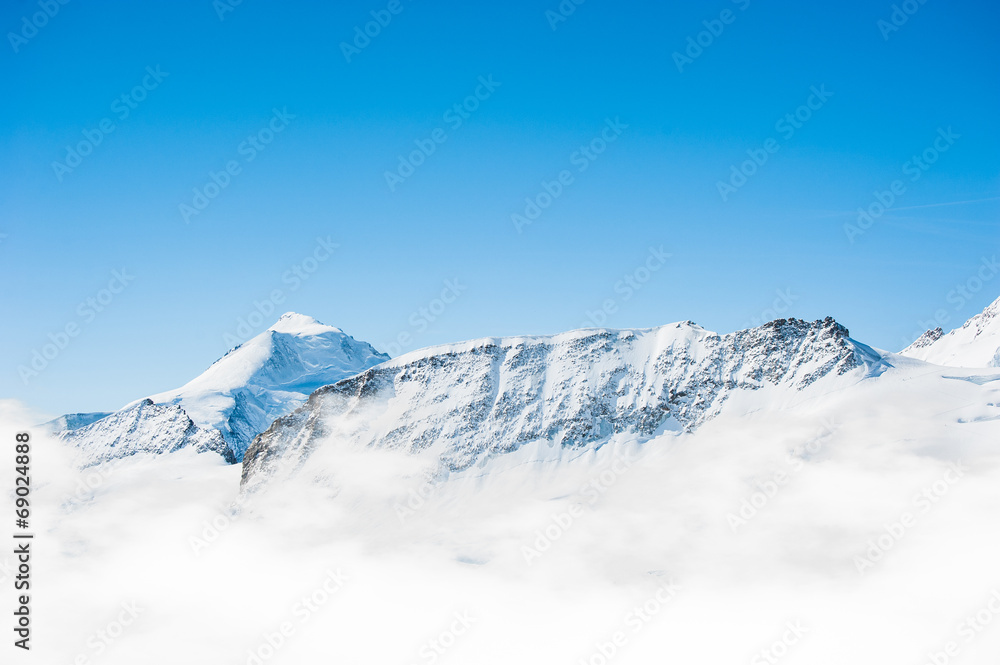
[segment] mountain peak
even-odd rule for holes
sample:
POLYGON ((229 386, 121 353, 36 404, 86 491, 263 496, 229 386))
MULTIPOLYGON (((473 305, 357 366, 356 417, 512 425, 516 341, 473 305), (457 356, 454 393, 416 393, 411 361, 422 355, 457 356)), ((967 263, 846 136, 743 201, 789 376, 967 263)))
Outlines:
POLYGON ((320 334, 328 332, 342 333, 342 330, 322 323, 310 316, 293 312, 286 312, 268 330, 274 332, 289 334, 310 335, 320 334))
POLYGON ((943 336, 943 330, 941 327, 937 327, 926 331, 916 340, 907 349, 920 349, 931 345, 943 336))
POLYGON ((205 430, 218 430, 228 447, 227 457, 239 461, 251 440, 274 420, 298 407, 315 389, 354 375, 389 359, 369 344, 356 340, 339 329, 322 323, 312 317, 294 312, 286 312, 271 327, 227 352, 204 372, 179 388, 163 392, 126 405, 125 409, 163 405, 180 407, 196 426, 205 430))

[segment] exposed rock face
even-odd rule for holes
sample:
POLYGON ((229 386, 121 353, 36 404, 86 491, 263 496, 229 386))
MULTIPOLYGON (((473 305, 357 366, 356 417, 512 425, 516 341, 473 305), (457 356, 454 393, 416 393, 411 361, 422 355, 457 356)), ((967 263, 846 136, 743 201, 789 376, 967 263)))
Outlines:
POLYGON ((434 452, 447 470, 457 471, 540 439, 566 447, 583 447, 624 431, 647 436, 662 428, 692 430, 716 414, 733 391, 753 391, 771 384, 801 389, 826 376, 878 365, 882 360, 874 351, 849 339, 847 329, 830 318, 812 323, 781 319, 757 328, 719 336, 689 322, 642 330, 581 330, 549 337, 489 338, 413 352, 316 391, 301 408, 273 423, 249 448, 243 462, 243 486, 254 486, 280 471, 289 473, 319 445, 354 445, 434 452))
POLYGON ((909 355, 907 352, 913 350, 922 349, 930 346, 942 337, 943 331, 941 327, 939 327, 926 331, 906 349, 902 353, 909 355))

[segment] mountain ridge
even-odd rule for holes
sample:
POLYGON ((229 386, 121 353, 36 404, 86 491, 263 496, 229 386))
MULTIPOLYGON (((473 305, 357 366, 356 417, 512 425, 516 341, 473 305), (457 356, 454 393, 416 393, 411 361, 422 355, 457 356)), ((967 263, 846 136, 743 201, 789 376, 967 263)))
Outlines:
POLYGON ((199 452, 216 452, 231 464, 237 461, 218 431, 197 426, 178 405, 158 405, 148 398, 133 405, 84 426, 60 434, 63 440, 76 448, 79 465, 84 468, 105 462, 141 453, 163 454, 186 448, 193 448, 199 452))
POLYGON ((939 327, 927 331, 911 344, 901 351, 900 354, 934 364, 969 368, 982 367, 1000 367, 1000 298, 997 298, 981 312, 971 317, 961 326, 946 333, 939 327))
POLYGON ((253 441, 243 460, 242 485, 251 486, 277 472, 284 462, 300 466, 325 439, 340 445, 395 448, 415 453, 430 449, 447 471, 457 471, 540 439, 561 446, 588 446, 622 431, 647 437, 664 428, 687 432, 717 414, 731 393, 781 385, 798 391, 829 375, 839 376, 863 367, 865 377, 878 374, 888 365, 881 354, 849 338, 848 329, 830 318, 810 323, 794 319, 780 319, 756 328, 720 335, 686 322, 637 330, 586 329, 550 336, 487 338, 413 351, 314 392, 301 407, 274 422, 253 441))

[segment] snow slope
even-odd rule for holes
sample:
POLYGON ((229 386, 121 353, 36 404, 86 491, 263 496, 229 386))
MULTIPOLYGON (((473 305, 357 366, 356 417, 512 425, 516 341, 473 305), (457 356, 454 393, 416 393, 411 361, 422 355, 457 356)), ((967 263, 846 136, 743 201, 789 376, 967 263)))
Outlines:
POLYGON ((227 353, 202 374, 180 388, 153 395, 149 399, 158 404, 180 405, 197 425, 207 428, 215 428, 221 432, 237 460, 241 460, 249 443, 275 419, 295 409, 316 389, 360 372, 390 358, 367 343, 358 341, 334 327, 325 325, 310 317, 295 313, 286 313, 270 328, 227 353))
POLYGON ((1000 297, 982 311, 971 318, 961 327, 944 334, 941 328, 929 330, 900 353, 907 356, 940 365, 975 368, 976 367, 1000 367, 1000 297))
POLYGON ((163 454, 190 447, 198 452, 216 452, 231 462, 236 461, 218 430, 201 428, 194 424, 184 411, 176 405, 158 405, 147 399, 89 424, 63 432, 60 438, 76 448, 79 456, 78 463, 82 468, 142 453, 163 454))
POLYGON ((551 446, 579 448, 625 433, 647 438, 662 430, 691 431, 717 414, 733 394, 763 391, 762 404, 779 399, 769 393, 777 387, 794 392, 822 378, 862 370, 859 376, 878 371, 883 361, 875 351, 850 339, 846 328, 829 318, 811 323, 781 319, 753 329, 720 336, 689 322, 642 330, 585 329, 549 337, 491 338, 415 351, 315 392, 303 407, 276 422, 255 441, 244 458, 243 484, 253 485, 281 474, 278 468, 297 469, 323 438, 356 448, 381 447, 412 452, 431 451, 446 471, 458 471, 540 440, 551 446))
MULTIPOLYGON (((194 444, 210 451, 219 447, 204 444, 206 434, 193 437, 182 424, 188 418, 200 432, 218 432, 225 445, 218 451, 229 461, 239 462, 251 440, 274 420, 302 404, 310 393, 322 386, 336 382, 388 359, 368 344, 302 314, 286 313, 270 328, 230 351, 199 376, 178 389, 157 394, 129 404, 121 410, 84 427, 73 429, 67 426, 59 429, 63 437, 90 452, 87 459, 119 456, 145 449, 151 452, 163 452, 194 444), (171 444, 154 431, 162 425, 163 413, 146 406, 150 403, 173 407, 168 418, 178 421, 165 431, 181 437, 171 444), (143 425, 142 419, 148 417, 155 419, 143 425)), ((66 415, 62 420, 78 426, 80 418, 66 415)))

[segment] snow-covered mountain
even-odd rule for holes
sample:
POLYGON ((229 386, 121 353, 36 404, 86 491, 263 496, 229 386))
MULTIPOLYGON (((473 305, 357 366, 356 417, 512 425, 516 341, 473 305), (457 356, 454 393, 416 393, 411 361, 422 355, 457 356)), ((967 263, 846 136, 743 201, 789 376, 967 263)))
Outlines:
POLYGON ((141 453, 166 453, 189 447, 201 452, 216 452, 231 462, 237 461, 218 430, 198 427, 179 406, 158 405, 147 399, 84 426, 69 430, 62 434, 62 439, 75 447, 79 454, 78 461, 81 468, 141 453))
POLYGON ((778 320, 759 327, 722 336, 688 322, 640 330, 585 329, 549 337, 488 338, 412 352, 315 392, 302 407, 275 422, 255 440, 243 459, 243 484, 248 487, 299 468, 319 446, 380 447, 430 453, 447 472, 461 470, 532 443, 577 448, 594 445, 615 434, 630 433, 642 439, 667 430, 690 431, 716 415, 733 394, 800 390, 821 379, 849 374, 852 382, 883 369, 885 363, 877 352, 849 338, 848 330, 829 317, 825 321, 778 320))
POLYGON ((249 443, 275 419, 295 409, 316 389, 353 375, 388 359, 368 344, 357 340, 338 329, 301 314, 286 313, 270 328, 230 351, 199 376, 178 389, 157 394, 129 404, 121 410, 84 427, 70 428, 78 419, 67 416, 61 436, 87 450, 97 451, 103 449, 112 457, 143 451, 162 452, 189 445, 201 445, 206 449, 216 449, 204 444, 203 435, 191 432, 178 424, 167 429, 182 438, 171 443, 153 433, 168 413, 181 424, 186 418, 201 432, 217 432, 224 443, 224 456, 231 461, 240 462, 249 443), (149 403, 173 407, 169 412, 148 408, 149 403), (153 418, 150 423, 142 423, 144 418, 153 418))
MULTIPOLYGON (((72 662, 121 597, 158 611, 105 655, 107 664, 188 662, 194 644, 203 662, 225 662, 237 654, 263 656, 274 644, 261 629, 288 620, 296 632, 267 664, 330 661, 387 663, 423 661, 445 634, 456 641, 445 660, 482 664, 583 662, 652 663, 667 653, 711 663, 920 663, 954 631, 956 621, 993 603, 1000 536, 994 527, 1000 502, 1000 369, 943 367, 865 347, 830 319, 811 323, 789 320, 719 336, 687 322, 646 330, 583 330, 547 337, 484 339, 416 351, 320 389, 254 440, 240 468, 191 451, 224 445, 221 434, 187 422, 179 405, 143 404, 84 427, 79 447, 91 463, 126 453, 140 439, 147 449, 189 448, 151 462, 140 460, 87 471, 71 469, 62 446, 33 447, 47 480, 32 492, 32 508, 44 519, 51 589, 68 591, 46 616, 45 662, 72 662), (297 599, 320 598, 305 627, 297 599), (448 627, 465 615, 472 628, 458 637, 448 627), (181 603, 208 590, 212 603, 181 603), (282 571, 246 582, 248 571, 282 571), (806 637, 788 648, 793 628, 806 637)), ((985 633, 963 649, 963 663, 995 663, 996 648, 985 633)), ((21 425, 3 413, 0 435, 11 441, 21 425)))
POLYGON ((945 334, 940 327, 926 332, 900 354, 939 365, 963 367, 1000 367, 1000 297, 982 311, 968 320, 963 326, 945 334))
POLYGON ((367 343, 358 341, 337 328, 323 324, 311 317, 295 313, 286 313, 270 328, 227 353, 199 376, 180 388, 150 396, 154 404, 179 404, 199 427, 217 429, 221 432, 237 460, 241 460, 249 443, 274 420, 297 407, 316 389, 355 374, 390 358, 367 343))

